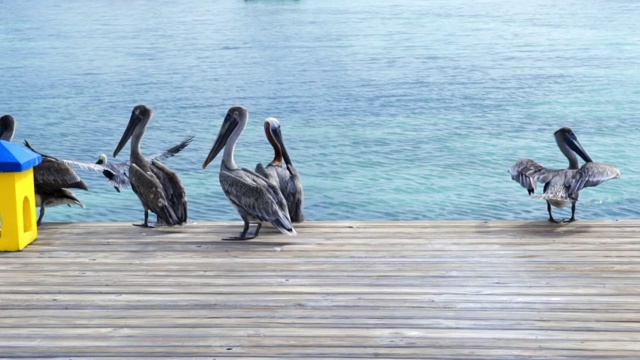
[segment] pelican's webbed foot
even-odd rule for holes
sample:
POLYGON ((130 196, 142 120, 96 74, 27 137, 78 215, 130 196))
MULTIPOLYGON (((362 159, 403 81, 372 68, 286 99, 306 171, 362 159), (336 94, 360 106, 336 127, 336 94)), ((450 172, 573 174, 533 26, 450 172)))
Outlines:
POLYGON ((256 229, 251 235, 247 235, 247 233, 249 229, 250 223, 246 220, 245 223, 242 233, 237 237, 224 238, 221 240, 230 241, 243 241, 250 240, 258 236, 258 234, 260 230, 262 224, 258 221, 256 229))
POLYGON ((154 225, 150 225, 148 221, 149 214, 147 209, 145 209, 144 214, 144 222, 140 224, 133 224, 131 225, 145 228, 155 228, 155 226, 154 225))
POLYGON ((568 223, 576 221, 575 215, 576 207, 576 201, 572 201, 572 209, 571 218, 567 220, 566 219, 563 221, 568 223))
POLYGON ((150 224, 146 222, 138 224, 133 224, 131 225, 145 228, 155 228, 155 226, 150 224))

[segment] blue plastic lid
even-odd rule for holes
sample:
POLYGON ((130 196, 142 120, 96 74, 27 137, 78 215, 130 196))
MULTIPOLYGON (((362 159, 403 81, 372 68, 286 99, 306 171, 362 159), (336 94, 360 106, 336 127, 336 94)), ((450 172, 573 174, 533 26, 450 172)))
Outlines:
POLYGON ((21 172, 33 167, 42 162, 42 158, 41 155, 37 154, 26 148, 0 139, 0 172, 21 172))

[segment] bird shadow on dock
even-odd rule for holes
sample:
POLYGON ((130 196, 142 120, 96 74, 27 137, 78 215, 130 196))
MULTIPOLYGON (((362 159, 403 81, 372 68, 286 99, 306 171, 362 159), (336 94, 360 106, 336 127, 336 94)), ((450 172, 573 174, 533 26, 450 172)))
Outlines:
POLYGON ((554 235, 562 237, 565 236, 573 236, 584 233, 590 233, 592 226, 587 223, 583 223, 579 220, 569 223, 554 223, 544 220, 546 221, 529 221, 521 223, 515 226, 516 232, 533 236, 546 235, 554 235))
POLYGON ((187 243, 183 242, 183 244, 213 246, 217 247, 221 246, 226 247, 251 247, 258 248, 263 247, 280 249, 286 246, 297 244, 296 242, 288 241, 273 241, 278 238, 289 237, 282 234, 274 228, 264 226, 258 238, 242 241, 226 241, 222 239, 238 235, 237 226, 232 225, 219 227, 213 229, 209 227, 202 227, 198 228, 197 225, 186 225, 186 227, 159 227, 146 232, 145 236, 151 236, 164 237, 165 235, 174 236, 178 234, 196 239, 187 243), (187 229, 187 231, 181 230, 182 229, 187 229))

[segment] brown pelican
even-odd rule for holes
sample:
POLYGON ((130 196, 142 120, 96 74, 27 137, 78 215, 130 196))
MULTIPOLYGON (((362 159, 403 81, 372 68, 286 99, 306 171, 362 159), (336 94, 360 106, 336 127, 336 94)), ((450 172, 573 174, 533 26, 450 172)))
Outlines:
POLYGON ((279 123, 277 119, 270 117, 265 120, 264 127, 265 133, 267 138, 274 150, 274 159, 265 167, 260 163, 257 164, 255 171, 275 184, 280 190, 286 200, 290 218, 293 223, 300 223, 304 221, 303 208, 303 202, 304 198, 301 178, 292 163, 289 156, 283 140, 279 123), (283 159, 286 165, 286 170, 282 167, 283 159))
MULTIPOLYGON (((130 165, 130 161, 118 162, 109 162, 107 156, 104 154, 100 154, 96 163, 89 163, 76 161, 64 160, 65 162, 74 167, 86 170, 91 170, 100 172, 106 177, 117 192, 120 192, 120 187, 129 187, 130 184, 128 172, 130 165)), ((160 153, 145 157, 146 161, 150 164, 154 161, 163 162, 167 159, 173 157, 185 148, 192 142, 194 135, 190 135, 178 144, 160 153)))
POLYGON ((34 167, 34 181, 36 200, 36 206, 40 206, 40 213, 36 224, 40 225, 45 212, 45 207, 52 207, 62 205, 66 205, 70 206, 75 203, 85 209, 85 205, 79 200, 75 196, 68 188, 75 188, 88 190, 87 186, 68 164, 62 160, 35 151, 25 139, 24 143, 26 147, 42 156, 42 162, 38 165, 34 167))
POLYGON ((12 141, 14 135, 15 129, 15 122, 14 118, 10 115, 5 115, 0 118, 0 140, 4 140, 10 142, 12 141))
POLYGON ((224 153, 220 167, 219 180, 224 193, 239 213, 244 222, 243 232, 237 237, 227 238, 222 240, 248 240, 256 237, 261 227, 261 222, 268 221, 281 232, 290 235, 296 234, 289 217, 286 202, 278 187, 262 176, 246 168, 238 168, 234 160, 234 151, 236 143, 246 124, 248 117, 247 111, 243 107, 235 106, 228 110, 213 146, 203 164, 204 169, 224 147, 224 153), (258 222, 254 233, 247 235, 251 222, 258 222))
POLYGON ((114 159, 131 137, 131 144, 129 172, 129 178, 132 189, 140 199, 144 209, 144 222, 138 226, 151 227, 148 222, 148 215, 149 209, 158 216, 158 223, 171 226, 184 224, 187 220, 187 206, 186 193, 181 181, 177 175, 167 167, 158 161, 154 160, 149 163, 142 154, 140 150, 140 143, 153 111, 144 105, 136 105, 133 110, 128 124, 113 154, 114 159))
POLYGON ((564 127, 554 133, 556 143, 569 162, 568 168, 559 170, 548 169, 529 159, 521 159, 508 169, 512 179, 516 181, 526 188, 529 194, 533 194, 536 188, 536 182, 544 183, 544 193, 538 197, 546 200, 549 217, 549 221, 559 223, 552 216, 551 206, 558 207, 563 207, 571 204, 572 208, 571 218, 563 221, 568 222, 576 221, 575 211, 579 193, 583 188, 596 186, 603 182, 620 177, 620 171, 611 165, 593 162, 581 145, 576 136, 570 128, 564 127), (580 156, 586 163, 580 168, 576 154, 580 156))

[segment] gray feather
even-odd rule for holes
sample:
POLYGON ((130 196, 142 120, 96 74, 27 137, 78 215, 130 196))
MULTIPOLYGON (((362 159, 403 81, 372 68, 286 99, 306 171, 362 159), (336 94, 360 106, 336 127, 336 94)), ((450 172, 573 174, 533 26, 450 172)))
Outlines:
POLYGON ((269 181, 264 177, 246 168, 230 170, 223 165, 219 177, 221 185, 225 194, 242 215, 243 214, 252 220, 266 221, 269 222, 282 232, 287 234, 294 235, 295 233, 289 217, 286 202, 278 187, 269 181))
POLYGON ((157 215, 165 224, 170 225, 176 224, 178 220, 175 214, 169 205, 169 203, 164 193, 163 187, 159 180, 155 177, 153 173, 148 173, 139 168, 136 164, 132 164, 130 168, 130 176, 133 190, 138 196, 144 207, 147 208, 157 215))

